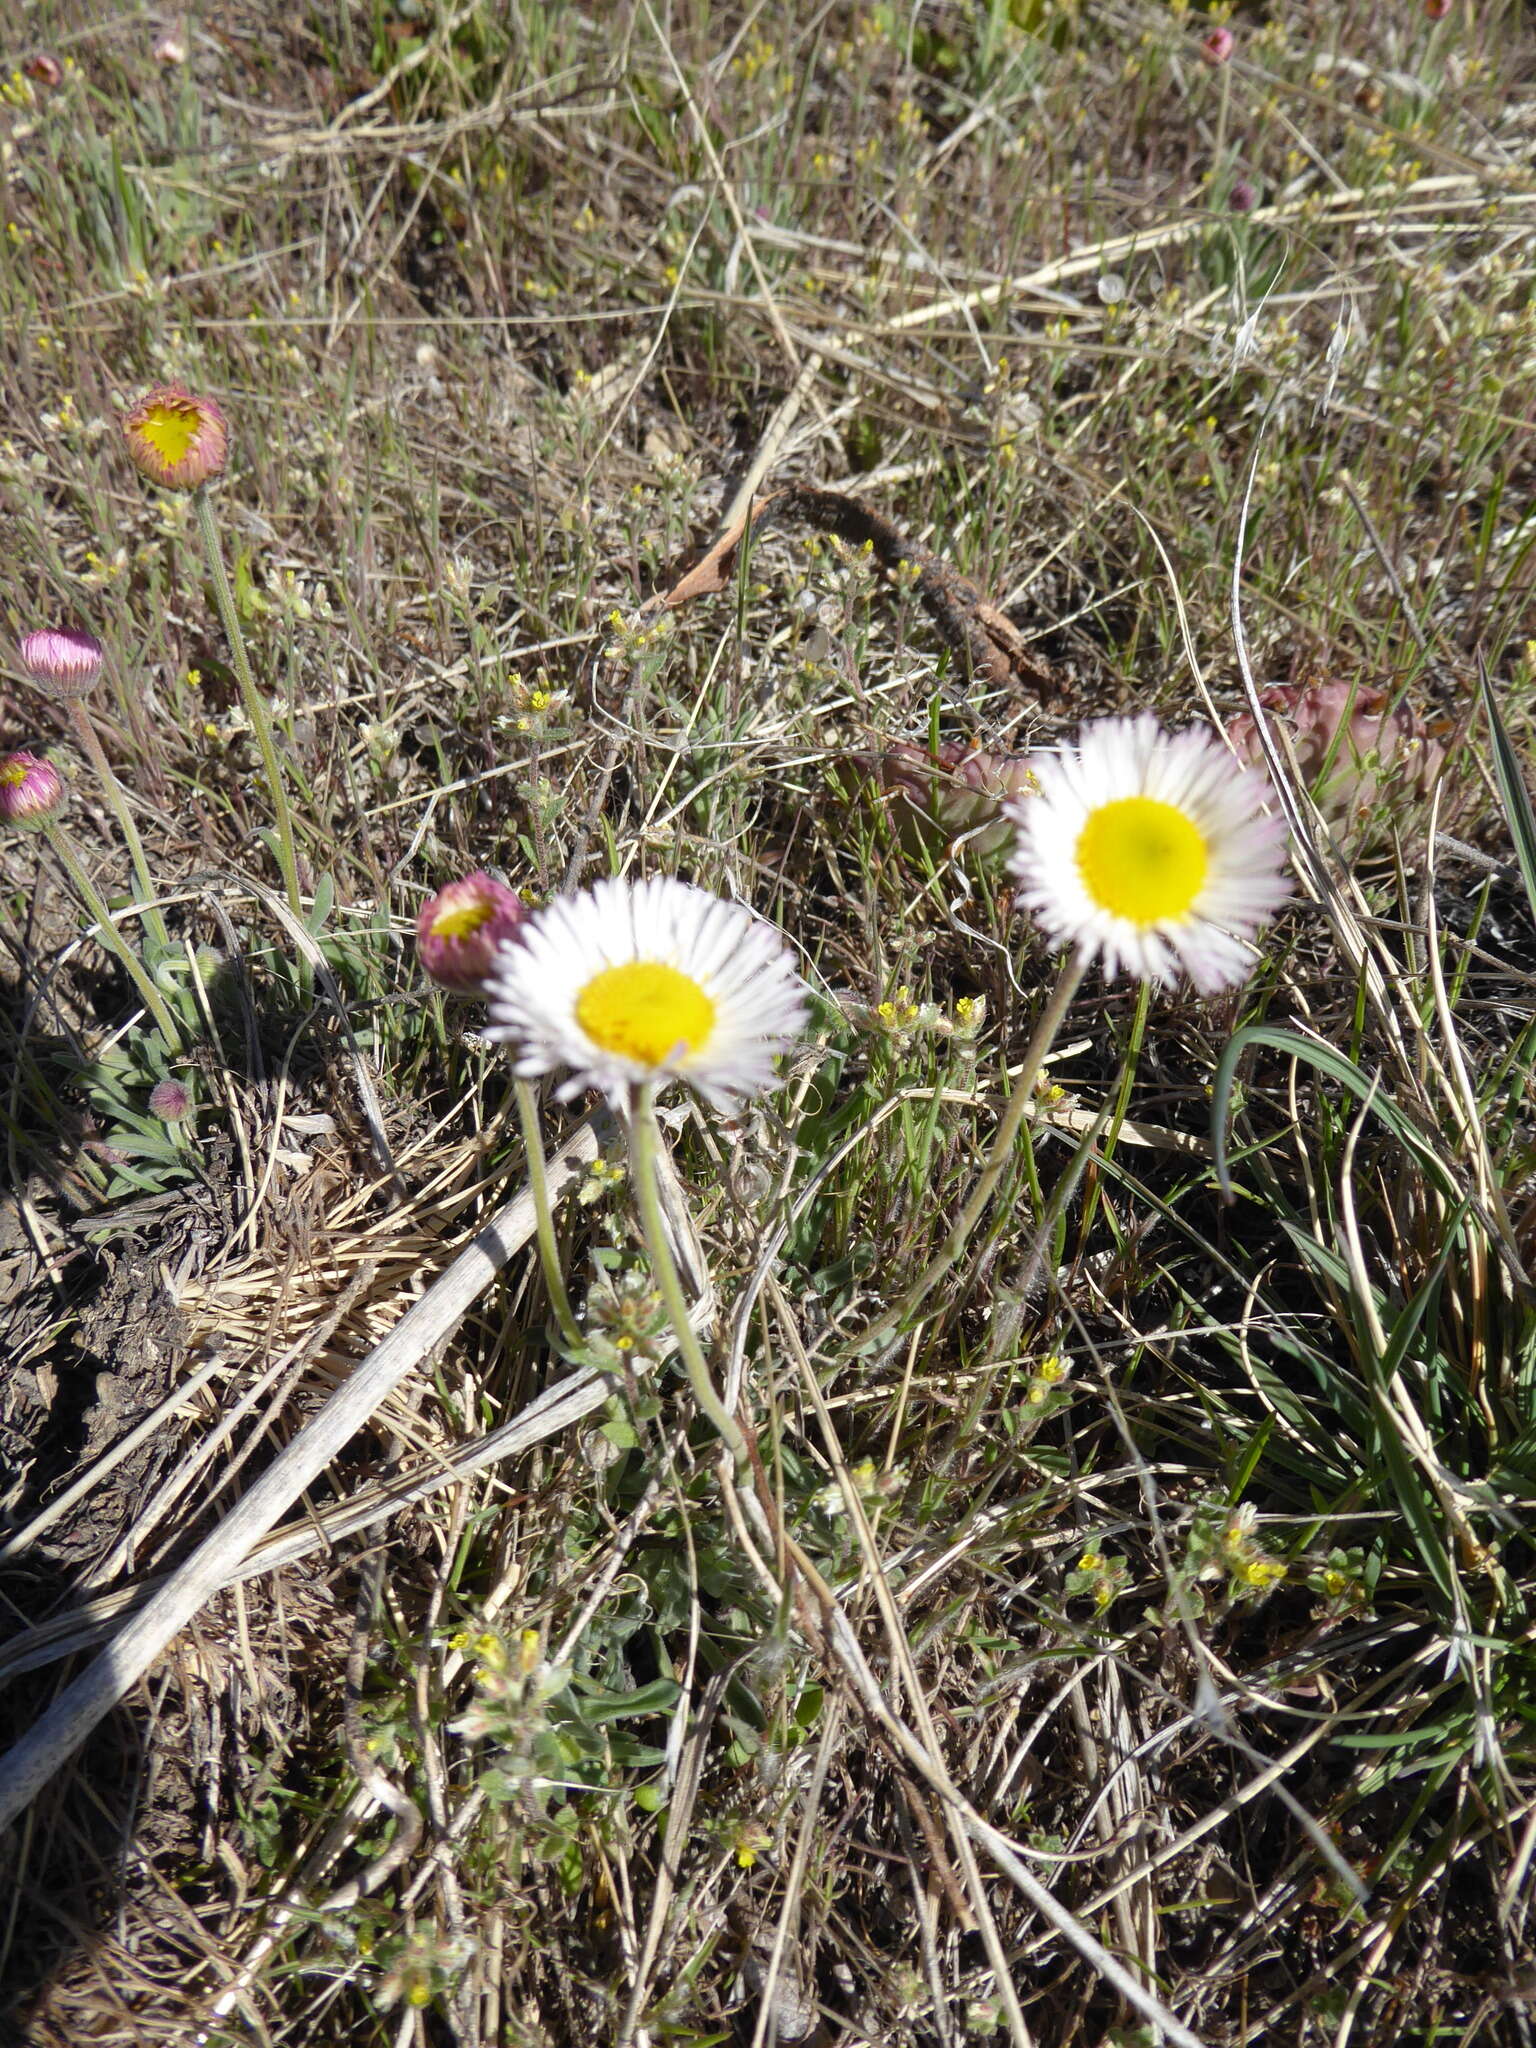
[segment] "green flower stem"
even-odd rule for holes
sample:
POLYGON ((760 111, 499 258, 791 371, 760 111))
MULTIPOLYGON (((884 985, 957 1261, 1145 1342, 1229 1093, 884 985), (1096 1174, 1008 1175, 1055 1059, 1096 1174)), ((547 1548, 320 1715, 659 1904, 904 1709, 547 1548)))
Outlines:
POLYGON ((853 1348, 860 1349, 904 1324, 938 1282, 953 1267, 990 1200, 1006 1168, 1045 1059, 1081 983, 1089 960, 1080 951, 1067 961, 1031 1037, 1015 1087, 1001 1119, 988 1158, 967 1203, 937 1255, 893 1306, 866 1328, 853 1348))
POLYGON ((698 1406, 710 1420, 740 1469, 748 1463, 748 1449, 744 1435, 714 1389, 704 1353, 689 1318, 689 1309, 666 1235, 659 1194, 658 1162, 661 1139, 655 1116, 652 1086, 646 1085, 636 1090, 627 1124, 633 1180, 644 1237, 656 1278, 698 1406))
POLYGON ((278 842, 278 859, 290 908, 297 919, 303 919, 293 824, 267 710, 257 690, 220 545, 212 501, 206 486, 200 486, 192 494, 198 527, 213 586, 216 604, 226 635, 246 713, 256 738, 271 798, 278 842))
POLYGON ((544 1281, 561 1334, 572 1351, 579 1349, 584 1339, 573 1312, 564 1281, 549 1196, 541 1128, 535 1090, 529 1082, 517 1078, 515 1088, 524 1144, 526 1168, 535 1216, 536 1238, 544 1281))
POLYGON ((157 904, 144 849, 123 790, 110 763, 86 705, 78 699, 70 699, 67 707, 76 735, 95 772, 98 781, 118 823, 130 856, 142 920, 163 954, 171 950, 169 934, 157 904))
POLYGON ((149 973, 118 930, 105 903, 56 822, 46 817, 41 825, 52 850, 64 868, 89 915, 96 921, 103 944, 112 952, 132 980, 169 1051, 180 1051, 184 1042, 182 1032, 149 973))

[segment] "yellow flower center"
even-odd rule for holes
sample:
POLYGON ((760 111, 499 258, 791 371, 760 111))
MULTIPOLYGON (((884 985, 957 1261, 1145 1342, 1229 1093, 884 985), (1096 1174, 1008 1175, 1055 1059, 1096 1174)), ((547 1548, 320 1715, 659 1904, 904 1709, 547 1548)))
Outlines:
POLYGON ((680 1052, 695 1052, 707 1042, 715 1026, 715 1005, 694 979, 662 962, 636 961, 602 970, 583 987, 576 1002, 576 1019, 587 1036, 602 1049, 655 1069, 680 1052))
POLYGON ((26 764, 14 761, 0 764, 0 785, 19 788, 25 784, 29 770, 26 764))
POLYGON ((199 428, 199 417, 195 407, 189 405, 173 406, 167 403, 160 403, 150 408, 139 427, 141 433, 167 465, 177 465, 185 459, 195 443, 199 428))
POLYGON ((1103 804, 1091 813, 1077 840, 1076 857, 1085 888, 1097 906, 1144 929, 1186 914, 1206 883, 1210 864, 1206 839, 1184 812, 1168 803, 1145 797, 1131 797, 1103 804))
POLYGON ((460 939, 470 936, 494 916, 493 906, 486 902, 474 901, 455 908, 446 909, 435 917, 431 927, 433 936, 448 939, 460 939))

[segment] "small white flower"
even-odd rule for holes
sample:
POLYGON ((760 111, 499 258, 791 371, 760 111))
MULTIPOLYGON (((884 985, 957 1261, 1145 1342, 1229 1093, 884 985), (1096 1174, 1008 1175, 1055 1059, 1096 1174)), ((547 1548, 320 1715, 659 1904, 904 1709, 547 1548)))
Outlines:
POLYGON ((1082 728, 1076 748, 1030 759, 1039 791, 1005 806, 1020 832, 1010 869, 1019 880, 1021 899, 1052 939, 1104 960, 1106 971, 1171 984, 1181 970, 1206 993, 1243 980, 1253 967, 1252 936, 1290 893, 1283 871, 1285 824, 1261 808, 1274 799, 1264 778, 1240 767, 1215 739, 1196 730, 1170 736, 1147 715, 1097 721, 1082 728))
POLYGON ((485 986, 491 1011, 486 1036, 518 1046, 517 1072, 526 1078, 569 1066, 573 1078, 559 1090, 562 1100, 591 1085, 623 1107, 635 1085, 676 1078, 688 1082, 717 1107, 764 1091, 774 1083, 774 1059, 795 1039, 806 1017, 805 993, 779 931, 742 906, 669 877, 634 883, 608 879, 581 893, 554 899, 501 946, 485 986))

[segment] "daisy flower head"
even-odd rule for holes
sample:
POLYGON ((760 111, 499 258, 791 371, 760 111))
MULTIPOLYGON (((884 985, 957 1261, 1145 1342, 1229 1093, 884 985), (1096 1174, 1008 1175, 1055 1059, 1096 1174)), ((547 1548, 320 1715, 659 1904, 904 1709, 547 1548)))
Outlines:
POLYGON ((151 389, 124 415, 122 425, 129 453, 141 473, 162 487, 191 490, 222 472, 227 458, 228 430, 225 414, 213 399, 193 393, 181 383, 173 382, 151 389))
POLYGON ((622 1109, 637 1085, 683 1079, 718 1108, 766 1090, 774 1080, 773 1061, 794 1041, 806 1017, 805 992, 779 932, 745 907, 669 877, 634 882, 604 879, 587 891, 554 899, 501 949, 485 987, 491 1011, 486 1035, 518 1046, 517 1072, 526 1078, 569 1067, 573 1077, 558 1091, 564 1100, 590 1085, 622 1109))
POLYGON ((1167 735, 1151 715, 1095 721, 1083 727, 1076 747, 1034 760, 1039 792, 1007 807, 1020 833, 1011 865, 1024 903, 1054 942, 1075 945, 1088 959, 1103 958, 1106 970, 1170 985, 1181 971, 1204 993, 1245 980, 1253 965, 1252 937, 1291 892, 1283 867, 1286 831, 1281 818, 1262 809, 1274 799, 1263 776, 1239 767, 1224 746, 1196 729, 1167 735))

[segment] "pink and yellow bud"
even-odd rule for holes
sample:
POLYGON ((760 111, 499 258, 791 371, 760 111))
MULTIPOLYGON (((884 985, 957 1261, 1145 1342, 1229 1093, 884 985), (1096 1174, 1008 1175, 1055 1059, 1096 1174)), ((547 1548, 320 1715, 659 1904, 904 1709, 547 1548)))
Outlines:
POLYGON ((25 635, 19 643, 18 650, 22 664, 36 682, 67 696, 82 695, 90 689, 99 676, 103 661, 103 647, 91 634, 61 628, 36 630, 25 635))
POLYGON ((210 398, 194 394, 179 383, 170 383, 148 391, 124 416, 123 429, 129 452, 138 469, 151 481, 168 488, 192 490, 220 473, 226 464, 228 436, 227 423, 221 408, 210 398))
POLYGON ((486 978, 493 970, 499 946, 513 938, 528 915, 527 907, 514 890, 485 871, 476 871, 434 893, 423 906, 417 924, 418 957, 423 970, 443 987, 468 996, 478 995, 486 978))
POLYGON ((25 824, 40 821, 56 811, 64 799, 65 785, 59 771, 50 761, 23 750, 0 757, 0 821, 12 824, 25 824))

